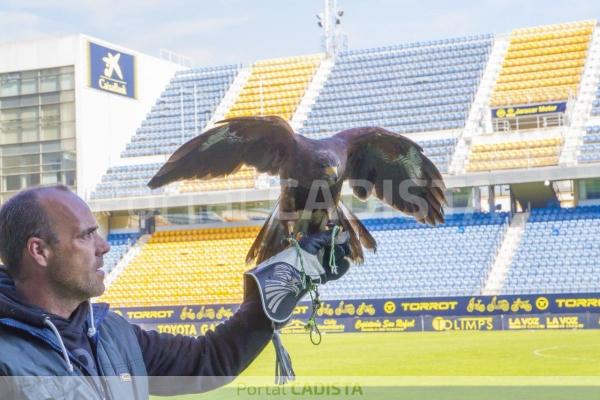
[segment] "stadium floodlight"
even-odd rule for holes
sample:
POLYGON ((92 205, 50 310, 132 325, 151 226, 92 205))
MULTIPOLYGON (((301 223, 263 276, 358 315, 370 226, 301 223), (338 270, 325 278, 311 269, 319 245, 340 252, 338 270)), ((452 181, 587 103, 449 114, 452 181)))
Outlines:
POLYGON ((323 13, 319 13, 317 14, 316 15, 317 21, 317 25, 321 28, 323 28, 323 20, 324 16, 323 13))
POLYGON ((341 23, 341 18, 344 14, 344 10, 337 10, 337 0, 324 0, 324 11, 318 14, 317 13, 318 26, 324 29, 323 35, 324 49, 328 57, 333 57, 343 46, 344 39, 338 27, 341 23))
POLYGON ((336 21, 336 25, 340 25, 341 23, 341 18, 344 14, 344 12, 343 10, 339 10, 337 13, 336 21))

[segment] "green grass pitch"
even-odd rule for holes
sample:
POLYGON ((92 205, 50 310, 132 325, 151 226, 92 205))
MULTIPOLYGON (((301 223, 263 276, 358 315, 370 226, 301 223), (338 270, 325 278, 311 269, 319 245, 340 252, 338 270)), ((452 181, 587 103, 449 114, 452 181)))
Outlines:
POLYGON ((284 335, 283 341, 291 356, 298 380, 284 389, 273 386, 274 353, 271 343, 256 361, 235 381, 227 387, 207 394, 172 397, 178 400, 235 398, 242 399, 255 398, 289 399, 296 398, 324 399, 339 398, 368 399, 391 398, 420 399, 600 399, 600 330, 570 331, 435 332, 427 333, 360 333, 324 335, 321 345, 313 346, 306 335, 284 335))

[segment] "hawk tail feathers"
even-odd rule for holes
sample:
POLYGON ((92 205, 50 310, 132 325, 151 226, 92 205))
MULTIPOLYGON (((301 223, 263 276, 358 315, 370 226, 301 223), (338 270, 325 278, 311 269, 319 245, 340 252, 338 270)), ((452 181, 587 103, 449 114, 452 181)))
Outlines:
POLYGON ((287 246, 284 240, 287 236, 287 231, 284 224, 278 219, 279 209, 279 205, 277 202, 276 206, 265 222, 258 234, 246 256, 246 263, 250 263, 254 260, 257 265, 276 254, 284 250, 287 246))
POLYGON ((349 232, 350 238, 350 244, 353 262, 361 265, 364 261, 363 247, 374 252, 376 251, 377 245, 375 240, 370 233, 362 223, 345 205, 342 201, 339 201, 337 209, 337 213, 340 223, 345 231, 349 232))

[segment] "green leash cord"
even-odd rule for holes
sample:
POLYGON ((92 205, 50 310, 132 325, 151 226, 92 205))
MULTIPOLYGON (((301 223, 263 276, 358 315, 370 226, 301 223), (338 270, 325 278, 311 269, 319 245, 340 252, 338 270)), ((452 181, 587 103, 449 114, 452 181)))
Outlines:
MULTIPOLYGON (((322 336, 315 319, 318 311, 322 304, 319 298, 318 285, 312 282, 305 272, 303 259, 299 242, 293 237, 291 237, 291 241, 297 252, 301 267, 303 289, 307 290, 310 296, 312 305, 311 314, 304 328, 309 332, 311 342, 315 345, 319 345, 322 340, 322 336)), ((331 248, 329 260, 329 266, 332 274, 337 274, 337 266, 335 263, 335 239, 340 230, 339 226, 333 226, 331 237, 331 248)))

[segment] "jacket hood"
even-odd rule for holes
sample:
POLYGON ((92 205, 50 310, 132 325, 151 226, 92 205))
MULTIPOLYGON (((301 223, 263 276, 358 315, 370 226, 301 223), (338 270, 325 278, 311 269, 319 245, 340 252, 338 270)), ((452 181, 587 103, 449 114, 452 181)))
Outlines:
MULTIPOLYGON (((0 265, 0 319, 7 318, 13 319, 39 328, 45 328, 45 320, 48 316, 48 312, 38 307, 26 303, 19 295, 16 290, 14 282, 6 270, 4 266, 0 265)), ((109 308, 107 304, 99 303, 93 304, 95 325, 98 326, 106 314, 109 308)))
POLYGON ((29 305, 23 302, 16 290, 13 280, 7 272, 4 266, 0 266, 0 318, 9 318, 24 322, 37 327, 44 327, 44 320, 47 315, 44 311, 37 307, 29 305))

